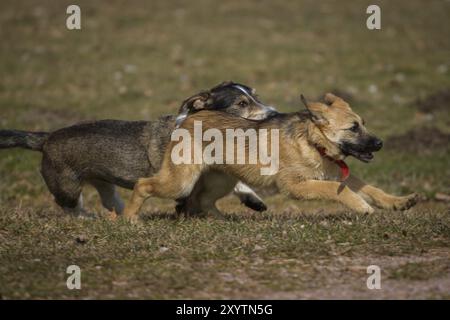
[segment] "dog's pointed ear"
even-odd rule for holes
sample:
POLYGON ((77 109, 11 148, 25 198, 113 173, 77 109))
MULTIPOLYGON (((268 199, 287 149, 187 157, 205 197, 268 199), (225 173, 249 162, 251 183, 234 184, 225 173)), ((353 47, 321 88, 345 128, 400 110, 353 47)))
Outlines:
POLYGON ((341 99, 332 93, 326 93, 324 97, 325 102, 330 105, 331 105, 339 99, 341 99))
POLYGON ((326 93, 324 99, 327 104, 334 107, 338 107, 345 108, 349 109, 350 107, 348 103, 346 102, 341 98, 331 93, 326 93))
POLYGON ((302 102, 308 111, 310 111, 309 109, 309 105, 306 99, 303 94, 300 94, 300 97, 302 102))
POLYGON ((190 97, 183 101, 183 102, 179 109, 178 115, 176 119, 176 123, 177 127, 182 123, 187 116, 191 114, 207 108, 211 95, 210 91, 203 91, 199 93, 190 97))
POLYGON ((305 106, 310 116, 311 121, 313 121, 316 125, 320 126, 324 126, 330 123, 328 121, 323 115, 322 108, 321 109, 322 104, 316 103, 309 103, 303 95, 302 93, 301 96, 301 100, 302 102, 305 106))

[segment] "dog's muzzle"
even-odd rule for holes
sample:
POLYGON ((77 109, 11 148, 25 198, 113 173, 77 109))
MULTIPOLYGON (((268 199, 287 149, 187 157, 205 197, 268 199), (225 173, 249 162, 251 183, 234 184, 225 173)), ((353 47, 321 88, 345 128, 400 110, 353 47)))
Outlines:
POLYGON ((270 118, 279 114, 279 112, 274 108, 270 106, 265 110, 265 118, 270 118))
POLYGON ((264 120, 272 117, 278 114, 278 113, 275 108, 274 108, 270 106, 262 106, 261 104, 262 108, 256 112, 255 112, 247 116, 246 118, 253 120, 264 120))
POLYGON ((340 146, 341 152, 346 156, 352 156, 363 162, 370 162, 373 158, 373 152, 379 151, 383 145, 383 141, 375 137, 371 137, 365 142, 360 144, 356 144, 347 142, 342 143, 340 146))

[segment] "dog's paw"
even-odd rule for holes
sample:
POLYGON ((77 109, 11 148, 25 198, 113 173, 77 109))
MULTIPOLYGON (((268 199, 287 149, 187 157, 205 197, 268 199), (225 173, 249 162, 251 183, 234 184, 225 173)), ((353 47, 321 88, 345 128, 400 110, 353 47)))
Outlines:
POLYGON ((114 208, 112 211, 108 211, 105 216, 106 220, 112 221, 113 222, 117 221, 117 220, 119 216, 116 212, 114 208))
POLYGON ((395 210, 406 210, 412 207, 417 204, 417 203, 420 199, 420 195, 416 193, 414 193, 407 196, 397 198, 399 199, 394 203, 393 208, 395 210))
POLYGON ((133 226, 142 226, 144 225, 141 219, 138 218, 140 217, 136 217, 136 218, 127 219, 127 222, 131 224, 133 226))
POLYGON ((256 211, 261 212, 267 210, 267 207, 264 202, 263 202, 255 197, 248 195, 242 200, 242 203, 249 208, 256 211))
POLYGON ((363 202, 358 205, 359 206, 354 207, 354 210, 359 213, 366 214, 370 214, 374 213, 374 209, 367 203, 365 201, 361 201, 363 202))
POLYGON ((97 215, 95 213, 82 210, 77 217, 79 219, 92 220, 97 218, 97 215))
POLYGON ((373 214, 375 210, 369 205, 367 205, 367 209, 366 207, 364 213, 367 214, 373 214))
POLYGON ((187 213, 187 205, 185 200, 183 199, 181 200, 177 200, 177 205, 176 203, 175 209, 177 214, 183 214, 187 213))
POLYGON ((128 223, 134 225, 139 225, 143 223, 140 220, 138 215, 128 215, 124 214, 123 219, 128 223))

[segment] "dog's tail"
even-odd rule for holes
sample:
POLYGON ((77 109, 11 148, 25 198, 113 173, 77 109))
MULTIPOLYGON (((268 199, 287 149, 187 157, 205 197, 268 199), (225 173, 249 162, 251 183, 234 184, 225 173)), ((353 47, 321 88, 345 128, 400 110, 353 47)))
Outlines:
POLYGON ((42 151, 43 144, 49 136, 49 132, 31 132, 16 130, 0 130, 0 149, 17 147, 29 149, 36 151, 42 151))

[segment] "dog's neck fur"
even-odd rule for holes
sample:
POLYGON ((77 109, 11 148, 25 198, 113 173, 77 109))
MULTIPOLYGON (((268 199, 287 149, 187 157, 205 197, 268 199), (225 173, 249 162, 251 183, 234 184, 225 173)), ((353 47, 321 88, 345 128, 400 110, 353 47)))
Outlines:
POLYGON ((257 129, 281 129, 285 134, 291 136, 293 141, 298 141, 304 136, 308 142, 308 147, 319 153, 318 147, 324 149, 327 156, 335 160, 341 160, 344 158, 338 146, 329 140, 316 124, 311 121, 306 113, 300 112, 278 114, 270 118, 262 120, 253 120, 242 118, 238 118, 223 112, 213 111, 201 111, 189 117, 181 127, 189 128, 193 125, 189 119, 204 121, 204 125, 203 129, 214 128, 224 129, 227 128, 241 128, 246 129, 250 128, 257 129))
POLYGON ((310 120, 307 120, 306 127, 306 136, 309 143, 321 153, 321 148, 327 156, 333 159, 338 160, 342 160, 344 157, 339 147, 328 139, 319 127, 310 120))
POLYGON ((296 140, 303 136, 306 137, 310 147, 320 153, 320 149, 324 150, 326 155, 330 158, 337 160, 341 160, 345 157, 337 145, 329 140, 318 126, 313 121, 309 119, 307 113, 288 113, 290 114, 279 115, 281 117, 267 120, 267 122, 271 122, 276 121, 280 127, 284 128, 285 132, 290 135, 296 140))

